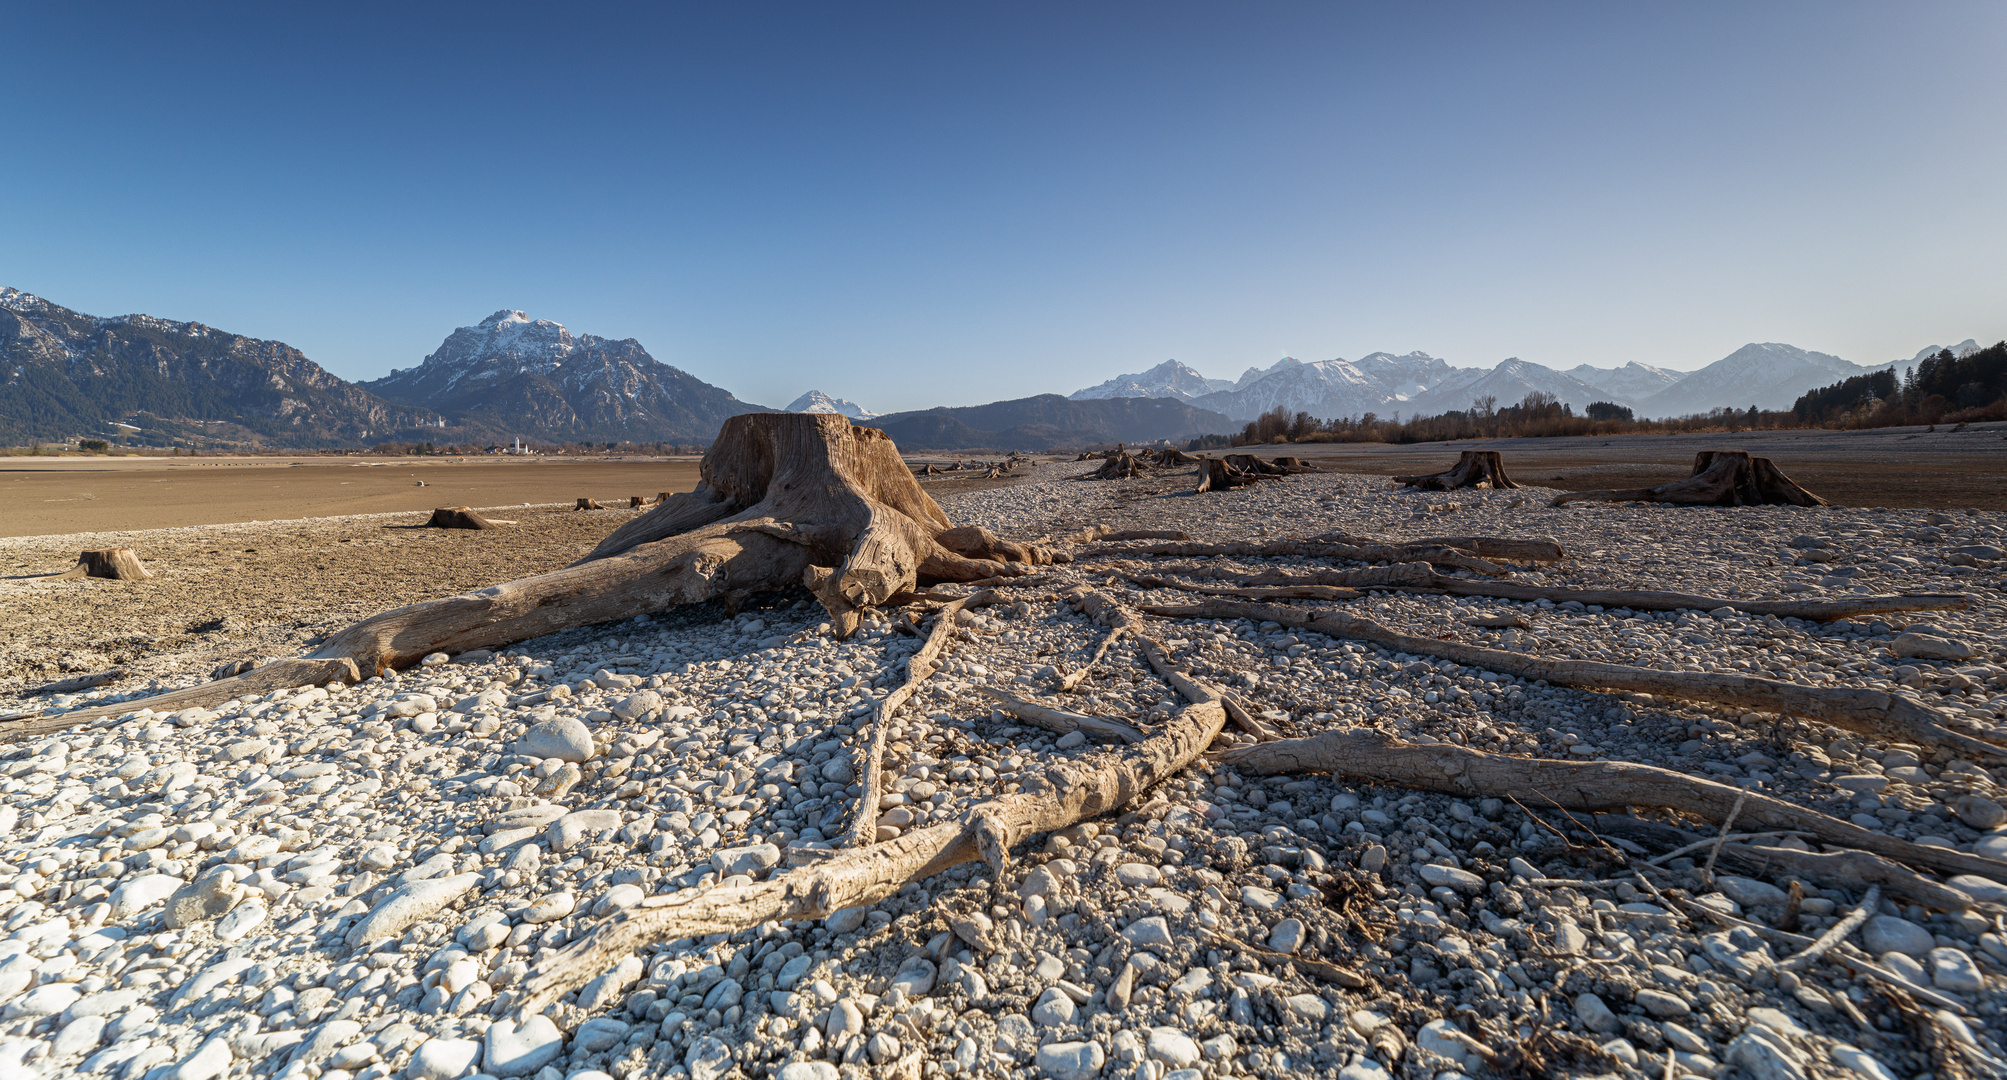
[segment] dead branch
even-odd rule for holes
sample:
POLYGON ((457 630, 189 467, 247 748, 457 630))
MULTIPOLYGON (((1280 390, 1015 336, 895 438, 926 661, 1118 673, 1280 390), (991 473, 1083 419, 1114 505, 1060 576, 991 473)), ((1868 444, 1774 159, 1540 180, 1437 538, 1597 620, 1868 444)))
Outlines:
POLYGON ((1628 501, 1703 506, 1778 505, 1816 506, 1831 505, 1828 501, 1801 488, 1768 459, 1751 457, 1747 451, 1700 451, 1696 456, 1692 473, 1688 478, 1648 488, 1594 490, 1564 493, 1556 497, 1550 505, 1560 506, 1579 501, 1628 501))
POLYGON ((1881 893, 1879 886, 1870 886, 1859 905, 1811 944, 1778 965, 1783 971, 1802 971, 1845 939, 1869 917, 1880 903, 1881 893))
POLYGON ((126 673, 124 669, 112 669, 102 672, 78 675, 48 683, 38 687, 25 691, 24 696, 38 696, 55 694, 72 693, 106 684, 123 677, 126 673))
POLYGON ((307 658, 279 660, 236 676, 143 699, 27 719, 0 727, 0 743, 20 740, 70 728, 89 721, 149 708, 156 714, 217 705, 236 698, 260 695, 281 689, 305 688, 333 682, 352 683, 361 680, 354 661, 344 658, 307 658))
MULTIPOLYGON (((1558 562, 1565 558, 1564 548, 1552 538, 1526 538, 1479 536, 1447 536, 1404 539, 1399 544, 1429 547, 1442 546, 1471 552, 1485 559, 1518 561, 1549 564, 1558 562)), ((1308 542, 1362 546, 1393 543, 1382 539, 1335 532, 1308 537, 1308 542)))
POLYGON ((1328 601, 1344 601, 1356 599, 1362 594, 1355 589, 1312 584, 1272 587, 1240 588, 1225 586, 1208 586, 1149 576, 1125 574, 1124 578, 1139 587, 1149 589, 1167 588, 1212 595, 1220 595, 1254 599, 1308 599, 1328 601))
POLYGON ((854 847, 874 840, 883 778, 883 762, 886 739, 892 716, 918 689, 935 668, 935 660, 954 631, 957 614, 965 608, 993 603, 997 598, 996 593, 985 590, 943 605, 926 640, 907 662, 907 678, 876 703, 872 713, 872 736, 864 761, 860 801, 852 827, 841 841, 841 846, 854 847))
POLYGON ((1133 726, 1104 718, 1052 708, 1020 699, 992 687, 982 686, 979 690, 997 701, 1000 709, 1014 717, 1042 728, 1064 734, 1077 731, 1088 736, 1113 739, 1131 743, 1140 741, 1145 737, 1143 732, 1133 726))
POLYGON ((1497 451, 1467 451, 1461 451, 1457 463, 1450 469, 1432 474, 1394 477, 1395 482, 1425 491, 1445 491, 1463 488, 1492 489, 1512 489, 1520 487, 1507 476, 1502 461, 1502 455, 1497 451))
POLYGON ((1460 796, 1519 796, 1568 810, 1605 810, 1636 806, 1653 806, 1681 811, 1713 821, 1725 820, 1739 800, 1744 804, 1739 817, 1769 828, 1795 830, 1831 843, 1945 873, 1969 873, 1995 877, 2007 872, 2007 863, 1955 850, 1911 843, 1766 795, 1661 768, 1626 762, 1553 760, 1493 754, 1452 745, 1406 743, 1376 730, 1349 730, 1265 743, 1223 752, 1222 762, 1251 772, 1272 774, 1320 772, 1359 781, 1393 784, 1460 796))
MULTIPOLYGON (((1820 853, 1782 847, 1747 843, 1754 836, 1738 834, 1721 843, 1715 855, 1721 866, 1736 873, 1767 880, 1790 875, 1829 886, 1858 891, 1866 887, 1883 888, 1935 909, 1955 910, 1972 904, 1972 896, 1917 874, 1885 858, 1866 851, 1845 850, 1820 853)), ((1705 847, 1714 849, 1717 838, 1703 838, 1684 828, 1622 815, 1595 814, 1591 823, 1597 832, 1674 850, 1645 862, 1653 867, 1672 857, 1705 847)))
POLYGON ((1116 810, 1187 767, 1219 733, 1226 715, 1216 702, 1194 702, 1177 711, 1160 732, 1136 744, 1053 763, 1031 789, 983 802, 957 820, 914 830, 887 842, 853 849, 753 885, 654 898, 592 927, 549 961, 526 985, 523 1010, 534 1015, 648 943, 745 930, 771 920, 821 919, 841 908, 876 903, 906 886, 968 861, 986 860, 999 882, 1008 870, 1009 850, 1027 836, 1062 828, 1116 810))
POLYGON ((1735 705, 1752 710, 1810 718, 1878 737, 1943 746, 1997 760, 2007 758, 2007 748, 1948 728, 1947 716, 1901 696, 1866 688, 1806 686, 1784 681, 1709 672, 1670 671, 1593 661, 1560 660, 1399 633, 1375 621, 1328 611, 1312 612, 1286 606, 1242 601, 1210 600, 1194 605, 1140 608, 1146 613, 1170 618, 1249 619, 1311 629, 1337 638, 1370 641, 1388 648, 1557 685, 1635 692, 1735 705))

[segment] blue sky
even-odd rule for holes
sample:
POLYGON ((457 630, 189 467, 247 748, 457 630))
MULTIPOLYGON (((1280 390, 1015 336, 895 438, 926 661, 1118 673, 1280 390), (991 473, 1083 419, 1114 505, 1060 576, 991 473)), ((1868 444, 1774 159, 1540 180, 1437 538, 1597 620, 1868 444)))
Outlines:
POLYGON ((1869 363, 1909 356, 1925 344, 2007 338, 2006 4, 1911 4, 1255 5, 1136 4, 567 6, 7 5, 7 151, 0 154, 0 281, 97 315, 140 311, 290 342, 339 375, 361 380, 416 363, 451 331, 507 306, 606 337, 636 337, 657 357, 762 404, 780 405, 813 386, 884 411, 1067 391, 1175 357, 1219 378, 1287 354, 1307 359, 1420 349, 1467 366, 1517 356, 1544 364, 1700 366, 1750 341, 1783 341, 1869 363))

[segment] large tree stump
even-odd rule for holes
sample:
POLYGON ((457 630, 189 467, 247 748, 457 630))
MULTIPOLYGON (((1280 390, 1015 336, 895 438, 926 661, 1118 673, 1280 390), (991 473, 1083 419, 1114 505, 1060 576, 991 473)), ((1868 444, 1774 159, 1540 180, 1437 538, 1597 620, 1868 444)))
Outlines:
POLYGON ((427 527, 434 528, 482 530, 498 528, 497 524, 464 506, 436 508, 427 523, 427 527))
POLYGON ((1497 451, 1466 450, 1461 452, 1457 464, 1450 469, 1433 474, 1394 477, 1395 482, 1424 491, 1445 491, 1463 488, 1494 489, 1511 489, 1519 487, 1505 472, 1502 462, 1502 455, 1497 451))
POLYGON ((1696 456, 1691 477, 1649 488, 1631 489, 1604 489, 1565 493, 1555 498, 1550 505, 1559 506, 1578 501, 1630 501, 1699 506, 1776 505, 1817 506, 1830 505, 1828 501, 1800 487, 1766 458, 1751 457, 1747 451, 1700 451, 1696 456))
POLYGON ((1144 466, 1137 456, 1124 451, 1112 452, 1102 466, 1090 476, 1094 479, 1101 480, 1132 478, 1142 475, 1144 466))

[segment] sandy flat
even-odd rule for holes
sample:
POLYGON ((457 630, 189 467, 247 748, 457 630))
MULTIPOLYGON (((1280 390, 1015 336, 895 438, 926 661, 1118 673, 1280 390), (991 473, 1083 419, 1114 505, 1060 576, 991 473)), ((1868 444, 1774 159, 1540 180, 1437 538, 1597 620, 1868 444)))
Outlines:
POLYGON ((430 509, 445 505, 496 506, 569 502, 586 495, 603 501, 691 490, 699 477, 696 458, 644 459, 324 457, 307 455, 289 458, 129 458, 96 457, 0 459, 0 536, 27 536, 296 519, 430 509))

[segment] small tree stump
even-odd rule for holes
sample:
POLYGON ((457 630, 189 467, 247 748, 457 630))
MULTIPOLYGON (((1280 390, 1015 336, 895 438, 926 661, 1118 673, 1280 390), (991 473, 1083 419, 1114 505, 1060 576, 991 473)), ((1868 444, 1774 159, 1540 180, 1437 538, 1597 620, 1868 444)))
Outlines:
POLYGON ((643 496, 630 496, 629 509, 638 509, 649 505, 647 498, 643 496))
POLYGON ((1225 460, 1230 466, 1244 474, 1251 476, 1281 476, 1287 474, 1287 470, 1282 466, 1269 462, 1251 454, 1235 454, 1226 456, 1225 460))
POLYGON ((576 500, 575 511, 580 511, 606 509, 607 508, 596 500, 591 498, 582 497, 576 500))
POLYGON ((103 578, 118 580, 146 580, 154 576, 142 564, 132 549, 124 548, 84 551, 80 553, 78 566, 69 573, 74 576, 103 578))
POLYGON ((1496 489, 1512 489, 1520 486, 1510 480, 1503 467, 1501 454, 1497 451, 1462 451, 1455 466, 1448 470, 1434 474, 1394 477, 1396 482, 1424 491, 1447 491, 1461 488, 1496 489))
POLYGON ((1699 506, 1776 505, 1823 506, 1831 503, 1796 484, 1768 459, 1752 457, 1745 451, 1701 451, 1696 456, 1691 477, 1650 488, 1632 489, 1605 489, 1566 493, 1556 497, 1550 505, 1559 506, 1578 501, 1630 501, 1699 506))
POLYGON ((498 527, 497 524, 464 506, 436 508, 427 523, 427 527, 450 529, 492 529, 498 527))
POLYGON ((1291 473, 1317 471, 1322 471, 1317 467, 1308 465, 1299 458, 1292 456, 1280 456, 1273 459, 1273 464, 1291 473))
POLYGON ((1142 475, 1143 464, 1133 455, 1125 451, 1112 453, 1095 473, 1091 474, 1092 478, 1102 480, 1132 478, 1142 475))

